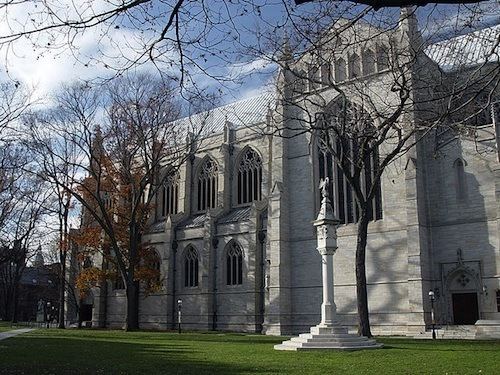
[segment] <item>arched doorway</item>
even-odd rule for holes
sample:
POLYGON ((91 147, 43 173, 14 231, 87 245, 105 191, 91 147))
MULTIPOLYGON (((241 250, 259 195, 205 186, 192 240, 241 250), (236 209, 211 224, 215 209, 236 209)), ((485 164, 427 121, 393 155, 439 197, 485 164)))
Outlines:
POLYGON ((480 318, 479 307, 479 297, 480 285, 478 276, 476 275, 474 271, 465 266, 461 265, 448 275, 446 284, 452 316, 452 321, 454 325, 473 325, 480 318))

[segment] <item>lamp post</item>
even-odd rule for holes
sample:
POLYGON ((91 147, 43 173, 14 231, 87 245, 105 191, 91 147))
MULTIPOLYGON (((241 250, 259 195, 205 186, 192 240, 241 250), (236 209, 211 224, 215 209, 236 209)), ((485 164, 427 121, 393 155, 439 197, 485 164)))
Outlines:
POLYGON ((434 308, 435 294, 432 290, 428 293, 431 304, 431 315, 432 333, 432 338, 433 340, 436 339, 435 326, 435 319, 434 308))
POLYGON ((182 300, 180 299, 177 300, 178 318, 178 333, 181 334, 181 316, 182 300))

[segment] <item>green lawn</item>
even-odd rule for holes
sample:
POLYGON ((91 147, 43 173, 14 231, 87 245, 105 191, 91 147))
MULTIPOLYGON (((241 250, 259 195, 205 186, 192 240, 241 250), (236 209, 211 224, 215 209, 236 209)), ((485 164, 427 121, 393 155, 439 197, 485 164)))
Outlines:
POLYGON ((256 373, 279 374, 491 374, 500 375, 500 342, 442 341, 437 342, 391 338, 378 339, 386 345, 384 349, 368 351, 348 352, 282 352, 273 350, 273 345, 280 342, 283 338, 241 334, 189 333, 136 332, 132 333, 117 331, 42 329, 0 342, 0 373, 49 374, 111 374, 120 373, 163 374, 244 374, 256 373))

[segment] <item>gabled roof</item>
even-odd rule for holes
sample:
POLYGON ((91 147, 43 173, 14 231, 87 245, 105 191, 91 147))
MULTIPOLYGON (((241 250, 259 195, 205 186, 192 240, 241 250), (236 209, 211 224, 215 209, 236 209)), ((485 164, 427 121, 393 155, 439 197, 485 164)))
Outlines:
POLYGON ((180 125, 180 128, 192 128, 198 130, 202 128, 202 133, 207 136, 208 135, 220 133, 223 131, 226 121, 230 122, 233 128, 240 128, 254 125, 265 122, 268 108, 273 106, 276 96, 274 91, 266 91, 261 94, 219 107, 174 121, 175 125, 180 125))
POLYGON ((494 26, 429 45, 424 52, 445 71, 451 71, 466 67, 470 67, 488 62, 498 62, 500 53, 499 39, 500 37, 500 25, 494 26))

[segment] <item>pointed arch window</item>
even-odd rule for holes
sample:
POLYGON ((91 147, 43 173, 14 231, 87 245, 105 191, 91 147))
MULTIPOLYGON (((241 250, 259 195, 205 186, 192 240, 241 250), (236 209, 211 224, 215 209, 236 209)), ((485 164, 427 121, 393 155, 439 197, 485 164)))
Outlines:
POLYGON ((250 148, 243 151, 238 167, 237 194, 238 199, 237 200, 238 204, 250 203, 255 200, 260 200, 262 193, 262 162, 257 152, 250 148))
POLYGON ((163 184, 161 188, 161 217, 165 217, 169 215, 176 214, 178 213, 179 184, 179 177, 178 173, 172 172, 167 175, 163 184))
POLYGON ((154 253, 153 253, 148 261, 148 265, 151 270, 155 271, 156 275, 155 274, 154 282, 159 285, 161 278, 161 258, 155 250, 154 253))
POLYGON ((198 285, 199 262, 197 253, 193 247, 189 247, 185 253, 184 260, 184 287, 197 287, 198 285))
POLYGON ((227 285, 238 285, 242 284, 243 266, 243 252, 241 248, 235 241, 231 241, 228 245, 226 256, 226 279, 227 285))
POLYGON ((304 70, 294 71, 293 77, 292 92, 293 97, 294 96, 298 96, 304 94, 304 93, 306 89, 307 78, 306 73, 304 70))
POLYGON ((346 74, 346 63, 344 59, 340 58, 335 61, 334 69, 335 79, 337 83, 345 81, 347 77, 346 74))
POLYGON ((379 72, 382 71, 389 69, 389 56, 387 48, 383 46, 379 45, 376 48, 376 54, 377 68, 379 72))
MULTIPOLYGON (((318 140, 318 162, 319 178, 324 180, 327 176, 332 182, 329 187, 332 206, 337 217, 342 224, 356 223, 359 219, 360 215, 355 195, 351 186, 345 177, 345 175, 331 151, 335 154, 340 155, 343 151, 352 161, 359 149, 359 146, 356 135, 343 140, 337 139, 330 141, 331 146, 327 148, 322 140, 318 140)), ((346 121, 352 123, 351 125, 347 124, 342 125, 353 128, 358 124, 370 122, 369 118, 362 119, 361 110, 353 105, 348 103, 345 110, 337 105, 332 106, 330 115, 323 115, 319 117, 320 121, 346 121)), ((361 174, 361 180, 362 188, 366 192, 371 186, 379 167, 379 158, 378 151, 376 148, 363 162, 364 168, 361 174)), ((375 186, 374 196, 368 208, 369 221, 383 219, 381 186, 380 180, 375 186)))
POLYGON ((218 176, 218 168, 216 162, 210 158, 207 158, 201 166, 198 176, 198 188, 197 203, 198 211, 204 211, 210 208, 214 208, 217 206, 218 176))
POLYGON ((362 54, 362 58, 363 74, 365 75, 369 75, 375 73, 375 56, 372 50, 370 49, 365 49, 362 54))
POLYGON ((125 284, 122 276, 121 273, 116 266, 114 266, 115 276, 113 282, 113 289, 116 290, 121 290, 125 289, 125 284))
POLYGON ((331 65, 329 62, 325 62, 321 65, 320 69, 321 73, 321 84, 324 86, 329 86, 331 83, 331 65))
POLYGON ((320 69, 314 64, 309 67, 308 75, 309 87, 309 91, 313 91, 319 88, 321 84, 320 75, 320 69))
POLYGON ((353 79, 361 76, 360 59, 358 54, 354 53, 349 56, 348 61, 348 67, 349 79, 353 79))

